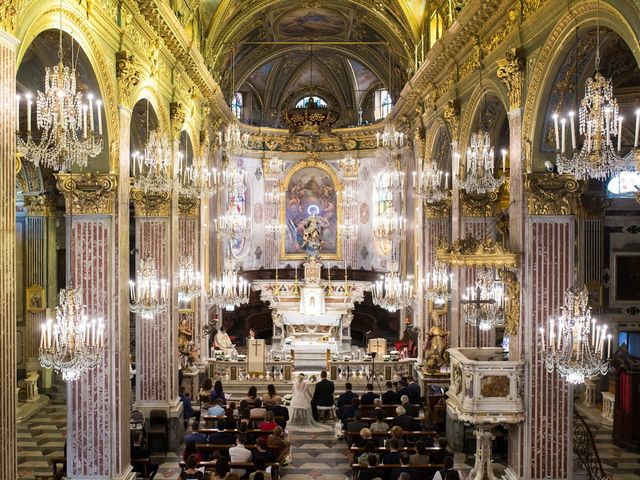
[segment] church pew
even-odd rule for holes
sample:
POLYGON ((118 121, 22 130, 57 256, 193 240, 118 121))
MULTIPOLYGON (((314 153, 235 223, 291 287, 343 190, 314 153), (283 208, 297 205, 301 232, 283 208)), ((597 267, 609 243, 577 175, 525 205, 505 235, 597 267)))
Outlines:
MULTIPOLYGON (((263 434, 267 435, 273 433, 273 429, 268 430, 252 429, 248 429, 243 433, 250 434, 263 434)), ((208 435, 214 433, 221 432, 215 428, 201 428, 198 432, 208 435)), ((226 429, 222 432, 238 434, 241 433, 237 428, 235 429, 226 429)))
MULTIPOLYGON (((440 464, 426 464, 422 465, 410 465, 410 468, 415 470, 417 474, 416 480, 425 480, 432 477, 438 471, 444 468, 444 465, 440 464)), ((388 464, 386 465, 378 465, 376 468, 380 469, 386 476, 390 475, 392 470, 402 467, 400 464, 388 464)), ((368 468, 368 466, 355 463, 352 466, 352 479, 356 480, 359 472, 368 468)))
MULTIPOLYGON (((397 404, 384 404, 380 407, 386 416, 396 416, 396 408, 403 405, 397 404)), ((359 408, 363 416, 372 416, 375 409, 374 405, 360 405, 359 408)), ((420 413, 422 408, 421 405, 417 405, 413 405, 418 408, 420 413)))
MULTIPOLYGON (((247 474, 255 470, 255 466, 253 462, 230 462, 229 464, 230 468, 234 468, 247 470, 247 474)), ((197 468, 204 467, 206 472, 210 473, 215 471, 215 462, 208 461, 205 461, 198 463, 197 468)), ((271 475, 273 480, 279 480, 279 463, 275 462, 276 463, 267 463, 267 466, 271 466, 271 475)), ((179 465, 182 471, 186 468, 186 463, 180 460, 179 465)))
MULTIPOLYGON (((349 450, 353 457, 353 463, 357 463, 358 457, 366 451, 366 448, 362 447, 351 446, 349 450)), ((386 447, 376 447, 375 452, 378 456, 380 460, 385 454, 390 452, 390 449, 386 447)), ((416 453, 416 448, 413 446, 398 449, 399 453, 406 452, 411 455, 416 453)), ((428 447, 424 447, 427 453, 436 452, 440 450, 438 446, 432 446, 428 447)))
MULTIPOLYGON (((227 420, 225 416, 212 416, 204 415, 201 420, 204 422, 205 426, 211 428, 217 425, 218 420, 223 419, 227 420)), ((276 423, 285 421, 285 418, 282 416, 274 416, 274 420, 276 423)), ((250 419, 251 421, 256 422, 260 422, 264 421, 264 417, 255 417, 250 419)))
MULTIPOLYGON (((436 438, 437 434, 435 431, 403 431, 402 435, 408 441, 413 443, 418 440, 428 437, 436 438)), ((361 438, 359 432, 350 432, 345 432, 345 437, 348 445, 352 445, 353 443, 361 438)), ((372 432, 372 438, 377 440, 389 438, 392 435, 388 432, 372 432)))

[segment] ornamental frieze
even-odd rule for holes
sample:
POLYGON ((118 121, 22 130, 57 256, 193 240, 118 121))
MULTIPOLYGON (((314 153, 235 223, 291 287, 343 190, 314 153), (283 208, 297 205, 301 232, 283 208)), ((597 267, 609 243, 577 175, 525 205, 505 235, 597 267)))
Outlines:
POLYGON ((526 178, 527 203, 529 215, 576 215, 578 208, 578 199, 584 186, 584 182, 578 182, 573 176, 548 173, 528 174, 526 178))
POLYGON ((65 201, 65 210, 67 214, 86 215, 110 215, 115 213, 115 202, 117 182, 117 178, 115 174, 97 173, 81 173, 77 174, 67 173, 60 173, 55 175, 56 179, 56 188, 64 195, 65 201))
POLYGON ((144 190, 132 188, 131 191, 131 198, 134 204, 134 212, 136 217, 169 217, 171 209, 171 194, 168 192, 145 192, 144 190))

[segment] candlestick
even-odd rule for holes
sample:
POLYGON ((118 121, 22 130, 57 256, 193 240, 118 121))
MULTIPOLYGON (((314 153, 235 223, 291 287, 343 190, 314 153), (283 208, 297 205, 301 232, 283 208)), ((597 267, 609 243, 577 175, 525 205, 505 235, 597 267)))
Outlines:
POLYGON ((622 137, 622 129, 623 117, 619 115, 618 120, 618 128, 617 149, 618 153, 621 149, 622 137))
POLYGON ((87 110, 88 108, 86 104, 85 103, 82 107, 83 113, 83 137, 86 138, 87 138, 87 110))
POLYGON ((570 124, 571 132, 572 146, 572 150, 576 150, 576 146, 577 144, 576 139, 575 118, 575 112, 571 111, 570 113, 569 111, 570 124))
POLYGON ((565 151, 565 132, 566 120, 567 119, 563 118, 561 120, 561 152, 564 153, 565 151))
POLYGON ((607 352, 607 358, 610 358, 611 356, 611 342, 612 336, 613 335, 609 334, 607 336, 608 343, 607 352))
POLYGON ((507 153, 506 149, 502 149, 501 154, 502 152, 502 169, 503 175, 505 174, 506 170, 506 155, 507 153))
POLYGON ((97 106, 98 126, 98 131, 99 135, 103 135, 102 126, 102 117, 101 110, 102 102, 103 101, 99 100, 96 102, 97 106))
POLYGON ((90 130, 93 134, 94 130, 94 119, 93 100, 93 96, 94 95, 90 94, 88 95, 89 103, 90 124, 90 130))
POLYGON ((558 121, 558 115, 554 113, 552 117, 554 121, 555 137, 556 150, 560 150, 560 135, 558 121))

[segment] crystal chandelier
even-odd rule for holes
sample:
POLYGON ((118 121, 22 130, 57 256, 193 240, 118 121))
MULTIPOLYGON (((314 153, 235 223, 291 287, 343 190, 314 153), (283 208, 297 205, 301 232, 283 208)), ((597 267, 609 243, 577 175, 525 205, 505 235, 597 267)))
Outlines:
POLYGON ((463 313, 465 321, 470 325, 477 327, 479 331, 488 331, 495 327, 504 325, 505 321, 505 303, 506 299, 502 282, 496 279, 495 269, 482 267, 476 270, 476 276, 475 287, 468 287, 460 302, 463 306, 463 313))
POLYGON ((598 1, 597 33, 595 67, 596 72, 592 78, 586 79, 585 96, 581 101, 578 113, 579 132, 584 138, 582 147, 578 150, 576 141, 575 112, 568 113, 572 147, 572 153, 569 157, 565 156, 567 118, 560 118, 557 113, 553 115, 555 134, 555 145, 557 153, 556 162, 558 173, 572 175, 579 180, 595 179, 604 180, 625 171, 634 169, 633 163, 624 159, 619 153, 621 148, 623 118, 619 114, 618 103, 613 94, 612 80, 605 78, 599 71, 600 53, 599 3, 598 1), (617 135, 617 149, 612 139, 617 135))
POLYGON ((147 257, 141 260, 138 268, 136 272, 136 281, 130 281, 130 311, 139 315, 146 320, 151 320, 156 315, 166 311, 168 305, 169 283, 164 279, 160 279, 154 258, 147 257))
POLYGON ((399 171, 393 163, 394 162, 388 162, 384 169, 377 174, 375 178, 375 187, 378 192, 387 192, 403 194, 404 190, 404 172, 399 171))
POLYGON ((385 214, 375 217, 373 221, 373 232, 376 239, 384 241, 392 241, 398 239, 405 233, 406 227, 406 219, 401 216, 396 216, 394 212, 393 214, 385 214))
POLYGON ((41 337, 39 349, 39 359, 43 368, 53 368, 57 372, 61 372, 64 380, 76 380, 84 370, 94 368, 102 362, 104 349, 104 322, 102 318, 89 320, 85 312, 85 307, 82 303, 82 289, 62 289, 59 293, 59 304, 56 308, 55 320, 48 318, 45 323, 41 325, 41 337))
POLYGON ((210 150, 206 140, 202 147, 201 155, 193 157, 191 165, 187 165, 186 159, 188 159, 188 141, 186 145, 187 150, 184 155, 181 151, 178 154, 178 173, 175 180, 175 188, 179 195, 190 198, 198 198, 204 195, 210 198, 218 193, 220 176, 217 173, 216 169, 207 169, 207 162, 210 150))
POLYGON ((423 282, 423 286, 425 298, 426 299, 438 304, 442 304, 451 298, 450 285, 451 275, 448 271, 447 265, 441 262, 436 262, 429 273, 427 273, 423 282))
POLYGON ((467 150, 466 163, 466 172, 465 179, 460 182, 460 188, 471 194, 484 194, 496 190, 504 183, 505 177, 494 178, 494 149, 490 143, 490 136, 488 132, 480 130, 476 133, 472 134, 470 146, 467 150))
POLYGON ((103 150, 101 100, 95 100, 92 94, 87 95, 88 104, 84 102, 82 92, 78 91, 75 65, 68 66, 63 64, 62 31, 60 27, 60 37, 58 54, 59 62, 56 66, 45 68, 44 91, 37 91, 36 112, 37 140, 32 133, 32 94, 25 94, 25 99, 27 115, 26 132, 20 130, 20 112, 21 96, 16 96, 16 109, 17 151, 22 154, 27 161, 56 170, 70 170, 72 166, 86 167, 89 159, 95 157, 103 150), (96 112, 98 128, 96 129, 96 112))
POLYGON ((376 133, 376 144, 378 148, 384 150, 388 150, 394 152, 400 149, 404 146, 404 133, 396 131, 392 124, 387 123, 382 134, 379 132, 376 133))
POLYGON ((589 294, 586 286, 581 288, 573 287, 565 292, 563 305, 560 316, 556 320, 549 318, 548 334, 546 334, 544 328, 540 328, 540 334, 541 346, 544 353, 546 369, 550 372, 556 371, 571 384, 579 384, 594 376, 607 373, 609 364, 604 355, 604 344, 606 339, 608 343, 607 348, 607 359, 611 355, 611 334, 607 334, 607 326, 596 325, 596 320, 591 318, 591 307, 588 306, 589 294))
POLYGON ((247 216, 243 214, 234 212, 219 216, 214 222, 215 229, 219 236, 224 239, 241 239, 246 237, 249 229, 249 221, 247 216))
POLYGON ((342 172, 343 170, 345 177, 353 176, 357 176, 358 171, 359 167, 359 159, 356 157, 355 159, 352 155, 348 154, 339 160, 339 167, 342 172))
POLYGON ((384 278, 375 282, 372 288, 372 298, 374 304, 393 313, 412 304, 413 298, 413 286, 407 281, 401 281, 398 271, 398 264, 392 264, 389 272, 385 273, 384 278))
POLYGON ((415 195, 421 198, 428 203, 439 203, 446 199, 449 195, 448 189, 449 187, 449 172, 445 173, 438 169, 438 165, 434 162, 429 162, 423 169, 419 176, 413 171, 413 190, 415 195))
POLYGON ((233 311, 235 307, 249 302, 250 283, 238 275, 238 268, 229 256, 225 261, 225 267, 221 279, 211 279, 209 289, 207 296, 207 304, 210 306, 217 306, 223 308, 227 311, 233 311))
POLYGON ((178 302, 183 303, 188 303, 202 295, 203 287, 203 280, 201 272, 195 270, 192 257, 187 256, 183 256, 179 259, 178 282, 178 302))
POLYGON ((156 130, 149 133, 145 147, 143 152, 134 152, 132 156, 133 163, 132 174, 134 178, 133 187, 142 190, 146 193, 159 193, 172 191, 174 184, 171 174, 171 148, 167 135, 156 130))
POLYGON ((228 157, 232 157, 241 154, 244 148, 248 147, 249 141, 249 134, 241 132, 238 122, 234 121, 227 125, 225 131, 218 132, 218 139, 220 147, 225 151, 228 157))

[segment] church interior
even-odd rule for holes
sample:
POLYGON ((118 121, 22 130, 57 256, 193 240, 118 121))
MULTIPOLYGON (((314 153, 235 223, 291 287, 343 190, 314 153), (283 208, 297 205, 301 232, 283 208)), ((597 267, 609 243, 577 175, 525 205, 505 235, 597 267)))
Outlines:
POLYGON ((4 0, 0 1, 0 377, 0 480, 20 479, 393 480, 632 480, 640 477, 640 237, 640 2, 633 0, 4 0))

